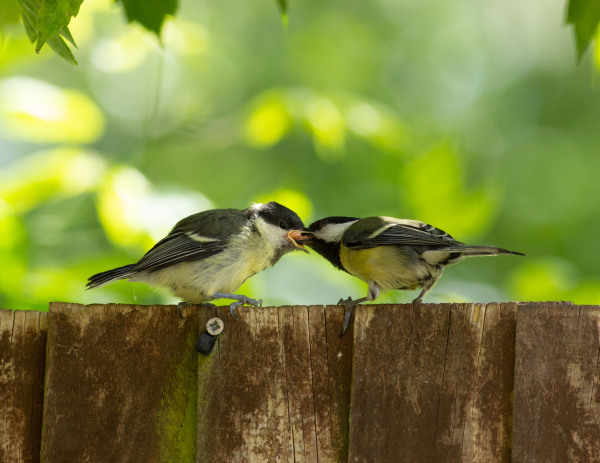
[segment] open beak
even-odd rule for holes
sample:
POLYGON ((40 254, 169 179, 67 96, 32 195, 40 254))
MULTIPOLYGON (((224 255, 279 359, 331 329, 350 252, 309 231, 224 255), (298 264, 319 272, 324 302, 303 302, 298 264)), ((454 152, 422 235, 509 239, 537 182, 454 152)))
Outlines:
POLYGON ((287 237, 289 241, 294 247, 303 251, 307 253, 310 252, 301 243, 310 239, 310 232, 307 232, 299 230, 293 230, 288 233, 287 237))

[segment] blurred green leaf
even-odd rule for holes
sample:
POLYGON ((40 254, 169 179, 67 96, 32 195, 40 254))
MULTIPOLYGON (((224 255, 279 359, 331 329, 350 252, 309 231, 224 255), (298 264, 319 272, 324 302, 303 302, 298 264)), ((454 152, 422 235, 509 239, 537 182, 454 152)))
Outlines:
POLYGON ((42 0, 40 4, 35 0, 18 0, 21 10, 21 14, 26 32, 31 42, 36 42, 36 51, 38 54, 46 41, 57 54, 73 64, 77 64, 73 54, 64 40, 63 37, 76 47, 75 42, 67 26, 71 18, 77 15, 83 0, 42 0))
POLYGON ((277 143, 288 133, 291 128, 293 121, 284 100, 284 96, 279 93, 272 92, 271 94, 266 95, 257 102, 249 115, 245 125, 246 139, 251 146, 260 147, 266 147, 271 146, 277 143))
POLYGON ((311 134, 316 152, 324 161, 338 161, 344 157, 348 131, 385 150, 398 150, 405 142, 405 131, 397 116, 388 108, 365 99, 360 96, 349 93, 317 92, 309 88, 270 89, 260 95, 252 105, 251 110, 245 121, 244 130, 248 144, 257 148, 269 147, 278 143, 287 135, 293 131, 294 125, 301 126, 311 134))
POLYGON ((282 22, 285 28, 286 27, 287 27, 289 19, 288 12, 288 4, 287 0, 277 0, 277 2, 281 12, 282 22))
POLYGON ((524 262, 514 273, 512 277, 512 282, 513 290, 521 300, 535 301, 556 300, 571 300, 573 292, 577 285, 578 277, 576 270, 569 262, 556 258, 549 257, 539 258, 535 258, 531 255, 530 260, 524 262))
MULTIPOLYGON (((41 0, 38 13, 38 36, 36 46, 36 52, 40 51, 45 42, 54 37, 57 37, 61 31, 68 25, 72 17, 76 17, 83 0, 41 0)), ((69 53, 64 54, 64 47, 68 48, 62 39, 54 42, 53 49, 60 55, 69 60, 69 53)), ((71 62, 75 63, 74 58, 71 62)))
POLYGON ((159 35, 163 24, 167 15, 175 15, 178 8, 178 0, 120 0, 124 7, 127 18, 129 22, 138 22, 147 29, 159 35))
POLYGON ((282 15, 287 15, 288 9, 288 5, 287 0, 277 0, 277 2, 281 11, 282 15))
POLYGON ((459 160, 458 153, 448 146, 444 144, 433 149, 424 155, 415 159, 407 165, 402 173, 403 183, 407 191, 406 202, 414 209, 415 218, 428 222, 443 229, 448 226, 447 231, 460 241, 471 235, 480 233, 489 225, 494 209, 494 198, 490 191, 480 188, 466 188, 462 173, 464 169, 459 160))
POLYGON ((72 44, 76 49, 77 47, 77 46, 68 28, 67 26, 63 27, 59 33, 62 37, 72 44))
POLYGON ((54 35, 47 40, 48 45, 53 49, 57 54, 73 64, 77 65, 77 62, 74 57, 70 49, 66 43, 63 38, 58 35, 54 35))
POLYGON ((135 205, 143 202, 150 193, 150 183, 140 172, 133 168, 120 166, 113 168, 104 178, 98 194, 98 212, 100 220, 108 237, 115 243, 125 247, 138 245, 142 248, 151 246, 153 242, 142 222, 135 214, 135 205))
POLYGON ((53 86, 36 79, 21 77, 13 77, 0 81, 0 118, 4 122, 0 128, 0 136, 37 143, 86 143, 95 141, 103 134, 105 126, 104 116, 92 98, 82 92, 53 86))
POLYGON ((19 12, 20 14, 19 4, 17 0, 2 0, 0 3, 0 28, 7 25, 19 23, 19 12))
POLYGON ((4 203, 17 213, 24 213, 58 197, 70 197, 95 189, 103 177, 105 166, 103 159, 94 153, 75 148, 61 147, 32 154, 12 164, 9 169, 4 169, 0 174, 0 204, 4 203))
POLYGON ((594 35, 600 21, 600 0, 569 0, 566 22, 573 25, 578 55, 578 60, 582 57, 594 35))
POLYGON ((37 14, 37 8, 38 4, 36 0, 19 0, 19 4, 21 8, 21 14, 26 32, 29 38, 32 43, 36 41, 38 37, 37 14))

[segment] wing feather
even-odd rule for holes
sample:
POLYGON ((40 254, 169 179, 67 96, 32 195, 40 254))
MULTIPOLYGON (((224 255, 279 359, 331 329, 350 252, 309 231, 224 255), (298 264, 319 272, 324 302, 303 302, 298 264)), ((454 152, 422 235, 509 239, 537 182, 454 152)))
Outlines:
POLYGON ((343 239, 343 243, 346 247, 357 250, 371 248, 384 245, 391 245, 440 246, 459 245, 463 244, 457 241, 444 231, 425 223, 412 220, 403 220, 396 223, 384 225, 375 232, 367 230, 348 230, 343 239))
POLYGON ((135 272, 144 271, 153 272, 180 263, 204 259, 220 253, 226 248, 231 236, 236 234, 248 223, 248 219, 244 211, 233 209, 216 209, 195 214, 180 221, 167 236, 160 241, 142 257, 135 267, 135 272))
POLYGON ((200 242, 192 240, 186 233, 178 233, 174 235, 170 235, 156 245, 140 260, 136 266, 135 271, 147 271, 151 272, 165 268, 179 263, 203 259, 217 254, 223 250, 227 244, 227 240, 218 240, 207 242, 200 242))

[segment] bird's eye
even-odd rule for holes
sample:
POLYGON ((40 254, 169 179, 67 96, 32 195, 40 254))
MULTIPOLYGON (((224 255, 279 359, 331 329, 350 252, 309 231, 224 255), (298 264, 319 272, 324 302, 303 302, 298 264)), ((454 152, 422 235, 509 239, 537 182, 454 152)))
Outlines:
POLYGON ((278 224, 281 229, 286 229, 287 227, 287 225, 285 221, 283 220, 279 220, 278 224))

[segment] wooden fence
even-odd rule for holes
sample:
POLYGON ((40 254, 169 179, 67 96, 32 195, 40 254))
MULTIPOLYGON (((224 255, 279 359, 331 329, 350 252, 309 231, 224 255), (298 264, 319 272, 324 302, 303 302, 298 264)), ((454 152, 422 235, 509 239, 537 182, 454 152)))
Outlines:
POLYGON ((600 307, 559 303, 372 305, 357 308, 354 323, 344 337, 339 336, 343 312, 340 306, 238 308, 236 321, 229 316, 227 308, 187 307, 179 319, 173 306, 51 304, 48 313, 0 310, 0 462, 169 462, 350 462, 354 463, 487 462, 600 462, 600 307), (225 329, 210 356, 198 355, 193 348, 208 319, 216 315, 225 322, 225 329))

